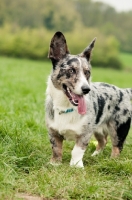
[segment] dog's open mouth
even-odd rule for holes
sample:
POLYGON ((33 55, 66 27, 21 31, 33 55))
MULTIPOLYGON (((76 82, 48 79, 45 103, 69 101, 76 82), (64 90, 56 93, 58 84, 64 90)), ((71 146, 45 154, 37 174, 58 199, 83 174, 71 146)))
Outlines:
POLYGON ((74 106, 78 106, 78 100, 77 95, 76 95, 64 84, 63 83, 63 88, 65 93, 69 100, 74 106))
POLYGON ((79 95, 75 94, 64 84, 63 83, 63 88, 64 92, 68 98, 71 103, 75 106, 78 106, 78 110, 79 114, 83 115, 86 114, 86 110, 87 110, 85 99, 83 95, 79 95))

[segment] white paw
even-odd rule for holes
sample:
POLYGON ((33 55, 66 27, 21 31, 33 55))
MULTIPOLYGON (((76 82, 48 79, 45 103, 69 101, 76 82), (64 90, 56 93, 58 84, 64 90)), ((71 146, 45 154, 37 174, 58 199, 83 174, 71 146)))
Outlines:
POLYGON ((72 159, 71 158, 70 165, 71 166, 73 166, 79 168, 84 168, 82 160, 81 160, 77 162, 76 162, 72 159))
POLYGON ((93 154, 90 156, 95 156, 99 154, 101 151, 102 150, 97 151, 96 149, 93 154))
POLYGON ((75 145, 72 151, 72 157, 70 162, 70 166, 75 166, 76 167, 83 168, 83 161, 82 161, 85 150, 84 150, 80 147, 76 145, 75 145))

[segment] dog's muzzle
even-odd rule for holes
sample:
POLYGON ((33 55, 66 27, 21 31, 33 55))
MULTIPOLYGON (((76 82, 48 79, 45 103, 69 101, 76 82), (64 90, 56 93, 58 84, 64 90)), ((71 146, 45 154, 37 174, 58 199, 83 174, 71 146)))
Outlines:
POLYGON ((66 95, 71 103, 75 106, 78 106, 78 110, 79 114, 83 115, 86 114, 87 108, 84 96, 84 94, 87 94, 90 90, 90 88, 86 87, 86 86, 82 88, 83 90, 83 95, 78 95, 74 93, 64 84, 63 85, 63 90, 66 95))

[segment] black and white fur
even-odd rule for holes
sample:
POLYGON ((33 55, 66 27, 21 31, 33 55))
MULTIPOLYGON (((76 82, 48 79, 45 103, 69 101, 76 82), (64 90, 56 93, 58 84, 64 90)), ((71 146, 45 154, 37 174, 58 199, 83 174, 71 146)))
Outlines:
POLYGON ((94 48, 95 38, 91 43, 80 55, 71 55, 68 49, 65 37, 61 32, 56 32, 51 41, 49 52, 49 58, 52 60, 53 68, 51 75, 49 76, 46 93, 46 122, 52 146, 53 155, 51 159, 51 163, 54 164, 61 162, 62 158, 62 145, 64 139, 75 141, 75 145, 72 151, 72 155, 70 163, 71 166, 83 167, 83 156, 87 146, 93 133, 98 142, 95 152, 91 155, 97 155, 105 146, 107 142, 107 135, 110 134, 112 145, 112 150, 111 157, 117 157, 120 153, 127 135, 130 128, 132 112, 131 99, 132 101, 132 88, 125 89, 121 89, 113 85, 105 83, 91 83, 90 79, 91 73, 90 58, 93 47, 94 48), (81 106, 84 108, 79 108, 79 102, 81 106))

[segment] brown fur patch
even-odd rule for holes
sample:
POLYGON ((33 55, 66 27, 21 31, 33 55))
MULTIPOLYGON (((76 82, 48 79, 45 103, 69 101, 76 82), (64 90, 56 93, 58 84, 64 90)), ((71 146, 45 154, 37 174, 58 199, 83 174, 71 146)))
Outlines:
POLYGON ((52 129, 50 129, 50 141, 52 146, 53 154, 51 160, 51 162, 61 162, 62 160, 62 150, 63 140, 63 136, 59 135, 58 132, 52 129))
POLYGON ((114 158, 118 157, 120 155, 120 151, 118 147, 114 147, 114 145, 112 149, 111 157, 114 158))

